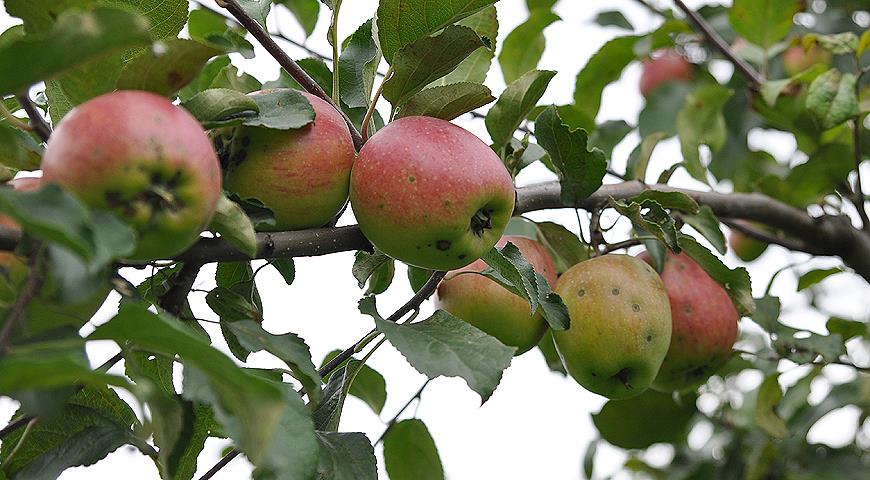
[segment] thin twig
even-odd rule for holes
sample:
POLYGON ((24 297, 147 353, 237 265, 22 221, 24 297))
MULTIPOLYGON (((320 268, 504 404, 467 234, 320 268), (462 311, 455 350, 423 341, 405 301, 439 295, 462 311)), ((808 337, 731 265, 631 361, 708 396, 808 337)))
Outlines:
POLYGON ((50 126, 32 101, 27 93, 23 93, 16 96, 17 100, 27 114, 33 131, 45 142, 48 142, 52 130, 50 126))
POLYGON ((29 123, 14 115, 6 108, 3 102, 0 102, 0 115, 8 121, 10 125, 21 130, 28 132, 33 132, 33 127, 29 123))
POLYGON ((45 266, 43 261, 44 251, 40 245, 38 245, 28 259, 28 275, 20 293, 13 304, 9 309, 2 330, 0 330, 0 355, 3 355, 8 347, 11 340, 16 331, 24 322, 26 309, 29 304, 39 293, 45 280, 45 266))
POLYGON ((241 453, 237 450, 233 449, 225 455, 209 470, 205 474, 198 479, 200 480, 206 480, 210 479, 224 467, 241 453))
POLYGON ((252 34, 275 60, 280 64, 283 69, 307 91, 329 103, 344 119, 348 127, 356 149, 360 149, 364 142, 360 133, 356 129, 351 120, 346 114, 325 92, 314 79, 309 76, 293 59, 288 56, 274 40, 269 32, 255 20, 240 6, 236 0, 217 0, 218 5, 226 9, 248 32, 252 34))
POLYGON ((860 116, 853 120, 853 146, 855 163, 856 177, 851 200, 855 207, 862 222, 862 227, 865 232, 870 233, 870 217, 867 212, 862 183, 861 166, 863 158, 861 139, 861 127, 860 116))
POLYGON ((402 415, 414 401, 420 399, 421 395, 432 379, 428 378, 417 391, 399 410, 387 423, 385 429, 375 442, 373 444, 374 446, 378 445, 393 426, 397 422, 400 415, 402 415))
POLYGON ((706 21, 701 15, 691 9, 681 0, 674 0, 675 5, 681 10, 696 28, 722 55, 726 57, 744 77, 751 89, 757 91, 764 82, 764 78, 750 65, 735 54, 724 40, 706 21))
POLYGON ((603 253, 607 254, 620 249, 629 248, 635 246, 641 245, 643 243, 643 239, 637 238, 632 238, 623 241, 611 244, 608 244, 603 247, 603 253))

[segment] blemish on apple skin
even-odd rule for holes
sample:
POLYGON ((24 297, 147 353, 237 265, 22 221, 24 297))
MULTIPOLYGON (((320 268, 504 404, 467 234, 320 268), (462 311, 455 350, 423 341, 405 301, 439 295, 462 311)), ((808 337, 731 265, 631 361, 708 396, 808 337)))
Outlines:
POLYGON ((467 256, 466 254, 461 254, 456 257, 460 260, 464 260, 467 256))
POLYGON ((450 241, 446 240, 437 240, 435 244, 436 248, 441 251, 445 251, 449 249, 450 248, 452 244, 450 241))
POLYGON ((631 307, 634 312, 639 312, 641 309, 640 305, 636 303, 633 303, 631 307))
POLYGON ((412 175, 411 174, 408 178, 408 182, 411 183, 416 183, 416 177, 412 175))
POLYGON ((584 288, 579 289, 577 296, 581 297, 585 296, 586 292, 584 288))
POLYGON ((615 296, 620 294, 620 289, 618 288, 614 288, 611 290, 611 294, 615 296))

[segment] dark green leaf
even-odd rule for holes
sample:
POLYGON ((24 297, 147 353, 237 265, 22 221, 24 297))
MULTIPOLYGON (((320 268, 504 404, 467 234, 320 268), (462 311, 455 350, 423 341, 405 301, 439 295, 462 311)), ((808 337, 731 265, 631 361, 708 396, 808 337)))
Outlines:
POLYGON ((201 8, 192 10, 189 15, 188 30, 191 39, 226 50, 239 52, 246 58, 254 58, 254 46, 245 39, 246 31, 235 23, 233 27, 228 26, 226 18, 210 10, 201 8))
POLYGON ((634 128, 623 120, 609 120, 596 127, 589 135, 589 143, 590 147, 598 148, 603 152, 607 158, 611 157, 613 150, 634 128))
MULTIPOLYGON (((515 351, 514 347, 508 347, 464 321, 455 317, 444 311, 438 310, 429 318, 418 323, 399 325, 374 317, 377 327, 417 370, 431 378, 438 376, 459 376, 467 382, 470 388, 479 394, 484 402, 489 398, 499 383, 504 369, 508 367, 515 351)), ((371 314, 369 307, 374 308, 374 301, 372 297, 366 297, 360 304, 361 311, 366 314, 371 314)))
POLYGON ((493 4, 497 0, 445 0, 433 3, 427 0, 380 0, 377 12, 377 33, 382 51, 386 60, 392 64, 397 53, 403 48, 421 39, 463 19, 493 4))
POLYGON ((448 121, 481 107, 495 100, 488 87, 474 83, 456 83, 452 84, 430 87, 423 90, 410 97, 397 112, 396 118, 407 116, 426 116, 440 118, 448 121))
POLYGON ((203 44, 196 41, 176 38, 167 40, 155 46, 152 50, 141 55, 126 64, 117 83, 117 89, 140 90, 150 91, 161 95, 170 97, 193 80, 212 57, 223 54, 226 50, 203 44))
POLYGON ((503 74, 505 82, 509 84, 527 72, 536 68, 544 51, 546 41, 543 33, 544 29, 561 18, 548 9, 538 9, 532 11, 528 19, 511 31, 505 39, 498 58, 503 74))
POLYGON ((319 430, 328 431, 337 431, 345 401, 351 387, 364 364, 357 360, 352 358, 331 374, 327 383, 323 390, 323 394, 312 415, 315 427, 319 430))
POLYGON ((219 88, 211 88, 198 93, 188 100, 184 101, 181 105, 200 121, 204 129, 210 129, 241 124, 246 120, 257 117, 259 113, 259 105, 249 96, 235 90, 219 88))
POLYGON ((758 425, 769 435, 775 438, 784 438, 789 436, 789 430, 784 421, 777 411, 782 395, 782 391, 778 381, 779 374, 777 373, 767 377, 762 383, 758 391, 758 396, 755 413, 755 419, 758 425))
POLYGON ((615 10, 610 10, 606 11, 602 11, 595 17, 594 22, 601 26, 611 26, 629 30, 633 30, 633 26, 624 15, 622 12, 615 10))
POLYGON ((644 138, 641 142, 632 152, 629 157, 626 168, 626 174, 627 178, 645 181, 649 162, 654 150, 660 141, 667 138, 668 134, 664 132, 656 132, 644 138))
POLYGON ((569 231, 561 225, 551 222, 542 222, 537 224, 538 232, 537 238, 547 249, 553 259, 559 273, 563 273, 576 264, 588 259, 590 255, 590 251, 589 247, 581 242, 577 235, 569 231))
POLYGON ((210 83, 205 86, 205 88, 218 88, 234 90, 244 93, 249 93, 260 90, 262 86, 258 80, 249 74, 239 72, 238 69, 227 61, 227 65, 219 69, 212 78, 210 83))
POLYGON ((422 288, 432 275, 433 271, 410 265, 408 265, 408 277, 412 290, 416 293, 422 288))
MULTIPOLYGON (((381 413, 387 399, 386 382, 383 376, 375 370, 366 364, 362 364, 358 368, 353 382, 348 392, 349 394, 358 398, 363 401, 377 414, 381 413)), ((336 350, 327 355, 322 362, 322 366, 339 354, 341 350, 336 350)))
POLYGON ((567 374, 557 350, 555 346, 551 330, 547 330, 537 347, 543 356, 547 365, 551 371, 562 374, 563 376, 567 374))
POLYGON ((19 92, 38 82, 52 78, 77 65, 99 58, 128 47, 148 44, 151 38, 146 21, 138 15, 127 11, 103 7, 84 12, 78 11, 62 14, 55 25, 44 34, 23 37, 0 48, 0 69, 4 74, 0 79, 0 94, 19 92), (63 45, 63 55, 57 55, 57 45, 63 45))
POLYGON ((42 147, 39 144, 31 135, 17 128, 10 125, 4 121, 0 121, 0 165, 13 168, 17 170, 34 170, 39 168, 43 151, 42 147))
POLYGON ((372 34, 372 19, 363 24, 345 41, 345 45, 339 58, 339 76, 341 99, 349 108, 368 107, 378 63, 380 62, 381 56, 372 34))
POLYGON ((715 215, 708 205, 702 205, 696 215, 682 215, 683 220, 697 231, 713 245, 719 253, 724 255, 726 251, 725 237, 721 230, 719 220, 715 215))
POLYGON ((217 208, 208 229, 219 233, 221 237, 227 240, 244 253, 250 257, 254 257, 257 249, 257 242, 254 227, 242 208, 236 203, 228 199, 225 195, 221 195, 217 208))
POLYGON ((377 463, 374 453, 374 448, 369 440, 363 433, 317 432, 317 438, 320 448, 318 472, 319 478, 337 480, 377 480, 377 463))
POLYGON ((595 456, 599 442, 599 439, 594 440, 590 441, 584 454, 583 467, 584 474, 585 474, 587 479, 592 479, 594 471, 594 462, 595 456))
POLYGON ((393 74, 384 82, 383 95, 395 107, 401 106, 427 85, 449 73, 473 51, 485 45, 482 39, 470 28, 462 26, 449 26, 440 35, 423 38, 403 48, 396 53, 393 63, 393 74))
POLYGON ((694 199, 685 193, 673 191, 663 191, 649 188, 629 200, 641 204, 648 200, 654 201, 664 208, 683 212, 691 214, 695 214, 699 212, 699 205, 694 199))
POLYGON ((252 97, 259 106, 259 114, 245 121, 243 125, 264 127, 274 129, 284 130, 301 128, 314 121, 314 109, 308 101, 300 92, 289 89, 283 89, 270 92, 257 94, 252 97))
POLYGON ((609 400, 599 412, 591 416, 603 439, 616 446, 627 449, 643 449, 653 444, 662 442, 679 444, 685 442, 691 419, 697 411, 694 398, 680 398, 678 403, 672 395, 648 389, 640 395, 626 400, 609 400))
POLYGON ((556 73, 555 71, 539 71, 535 70, 525 74, 507 86, 505 90, 487 114, 485 121, 488 133, 492 139, 495 150, 499 151, 507 145, 516 130, 531 112, 556 73))
POLYGON ((549 107, 535 121, 535 134, 539 144, 547 151, 553 164, 556 168, 560 179, 562 200, 565 204, 573 205, 584 199, 596 191, 601 185, 608 164, 602 151, 595 149, 589 150, 587 132, 581 129, 572 130, 563 123, 559 115, 554 107, 549 107))
POLYGON ((782 39, 788 34, 792 26, 793 17, 799 10, 799 2, 792 0, 735 0, 730 10, 729 17, 732 27, 737 33, 750 42, 765 48, 769 48, 782 39))
POLYGON ((822 281, 830 276, 843 272, 844 270, 838 266, 833 268, 812 270, 801 275, 798 281, 797 291, 802 291, 822 281))
POLYGON ((449 74, 433 82, 432 86, 445 85, 462 82, 483 84, 490 69, 496 47, 496 40, 498 32, 498 23, 496 6, 489 6, 461 20, 457 24, 471 28, 482 38, 490 44, 490 48, 480 48, 474 51, 449 74))
POLYGON ((295 264, 293 258, 281 258, 277 259, 270 260, 271 265, 279 272, 287 285, 291 285, 295 279, 295 264))
POLYGON ((385 254, 379 251, 373 253, 369 253, 364 251, 358 251, 355 255, 355 260, 352 269, 352 273, 357 280, 360 288, 363 288, 375 272, 382 268, 386 268, 385 265, 391 262, 391 258, 385 254))
POLYGON ((630 219, 636 230, 648 232, 654 236, 671 250, 678 253, 681 248, 678 239, 679 232, 673 219, 658 202, 651 200, 646 200, 641 203, 632 202, 626 203, 611 198, 608 204, 622 215, 630 219))
POLYGON ((826 323, 826 327, 830 334, 835 334, 840 335, 843 340, 847 341, 852 338, 857 337, 870 338, 870 324, 863 322, 835 317, 831 317, 826 323))
POLYGON ((391 426, 384 436, 384 458, 386 470, 391 480, 441 480, 445 478, 441 461, 437 448, 425 424, 420 419, 410 419, 400 421, 391 426))

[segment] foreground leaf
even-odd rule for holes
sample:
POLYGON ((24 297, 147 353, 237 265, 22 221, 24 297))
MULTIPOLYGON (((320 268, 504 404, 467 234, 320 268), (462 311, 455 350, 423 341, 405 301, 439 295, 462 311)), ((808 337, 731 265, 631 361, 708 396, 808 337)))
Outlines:
POLYGON ((254 227, 251 221, 239 205, 226 197, 226 195, 221 195, 218 202, 217 208, 208 229, 220 234, 222 238, 227 240, 248 256, 253 258, 256 254, 257 248, 257 242, 254 227))
POLYGON ((377 464, 372 444, 364 434, 358 433, 317 432, 317 438, 320 448, 319 464, 318 469, 319 478, 337 480, 377 480, 377 464))
POLYGON ((612 400, 607 402, 598 414, 593 414, 592 419, 603 439, 616 446, 627 449, 643 449, 653 444, 662 442, 678 444, 684 442, 689 430, 690 422, 697 410, 695 406, 694 398, 681 398, 678 404, 671 395, 649 389, 640 395, 626 400, 612 400))
POLYGON ((444 474, 441 460, 434 442, 425 424, 419 418, 400 421, 390 426, 384 437, 384 455, 386 470, 391 480, 444 480, 444 474))
POLYGON ((527 117, 543 94, 556 72, 552 71, 543 71, 533 70, 523 75, 508 86, 487 114, 485 121, 487 130, 492 140, 494 149, 499 152, 506 146, 519 126, 527 117))
POLYGON ((488 87, 474 83, 456 83, 426 88, 409 98, 396 114, 396 118, 407 116, 426 116, 444 119, 449 121, 483 106, 495 100, 488 87))

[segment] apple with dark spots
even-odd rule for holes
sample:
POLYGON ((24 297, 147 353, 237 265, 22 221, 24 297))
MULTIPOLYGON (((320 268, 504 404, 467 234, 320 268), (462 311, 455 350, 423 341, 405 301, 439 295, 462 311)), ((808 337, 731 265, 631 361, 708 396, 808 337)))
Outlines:
POLYGON ((667 50, 647 59, 642 62, 642 72, 639 84, 640 93, 645 97, 649 96, 651 92, 661 85, 671 82, 677 81, 688 82, 694 77, 694 66, 689 62, 680 54, 672 50, 667 50))
MULTIPOLYGON (((29 302, 24 312, 24 321, 17 330, 14 339, 22 339, 35 336, 60 327, 80 328, 89 321, 103 303, 111 289, 108 284, 95 289, 94 293, 78 301, 67 303, 60 300, 58 289, 51 275, 49 275, 37 296, 29 302)), ((19 296, 29 274, 29 268, 25 259, 12 252, 0 251, 0 327, 4 323, 8 310, 19 296)), ((41 179, 32 177, 11 180, 6 184, 17 190, 30 191, 38 189, 41 184, 41 179)), ((5 215, 0 214, 0 225, 9 229, 20 230, 20 225, 14 220, 5 215)))
POLYGON ((785 50, 782 55, 784 69, 787 75, 791 77, 796 75, 817 64, 830 64, 832 60, 831 54, 827 51, 817 45, 814 45, 808 49, 804 49, 802 45, 796 45, 785 50))
MULTIPOLYGON (((350 175, 356 154, 350 133, 342 116, 327 102, 306 92, 300 92, 311 104, 316 114, 313 122, 299 129, 281 130, 262 127, 243 126, 233 129, 228 136, 228 144, 219 146, 224 152, 225 171, 224 185, 227 190, 237 193, 241 198, 254 198, 260 201, 274 213, 276 224, 260 228, 264 230, 283 231, 320 227, 326 224, 340 211, 347 201, 350 175)), ((255 96, 275 91, 265 90, 249 94, 255 96)))
POLYGON ((636 258, 625 255, 607 254, 577 264, 561 275, 555 289, 568 308, 571 324, 568 330, 553 332, 556 347, 567 371, 582 387, 611 399, 631 398, 645 391, 655 379, 670 344, 672 328, 670 304, 662 280, 652 267, 636 258))
POLYGON ((44 181, 58 183, 73 192, 90 207, 110 210, 138 233, 138 242, 130 259, 144 261, 171 257, 183 251, 195 242, 211 220, 221 193, 221 174, 219 162, 208 137, 194 117, 165 98, 152 93, 140 91, 116 91, 92 99, 76 107, 61 121, 49 140, 42 163, 44 181))
POLYGON ((515 191, 512 180, 500 159, 491 148, 467 130, 439 118, 409 116, 392 122, 372 136, 361 150, 351 175, 350 198, 351 206, 362 231, 377 248, 396 259, 412 265, 433 270, 454 270, 472 263, 496 244, 506 227, 514 209, 515 191))
MULTIPOLYGON (((664 284, 670 304, 672 321, 672 335, 668 352, 652 387, 657 390, 669 392, 695 388, 702 384, 730 358, 737 333, 739 316, 726 291, 714 280, 690 257, 684 253, 677 255, 669 252, 665 259, 664 266, 660 275, 664 284)), ((645 251, 638 257, 651 264, 651 259, 645 251)))
MULTIPOLYGON (((488 267, 481 259, 459 270, 451 271, 437 287, 436 306, 449 312, 496 338, 504 344, 517 348, 517 355, 522 354, 538 344, 546 330, 546 324, 540 311, 532 312, 529 302, 506 289, 494 281, 476 273, 484 270, 488 267)), ((552 259, 543 246, 535 240, 520 236, 504 236, 495 246, 502 247, 508 242, 514 244, 538 274, 539 272, 552 286, 557 282, 556 268, 552 259)))

